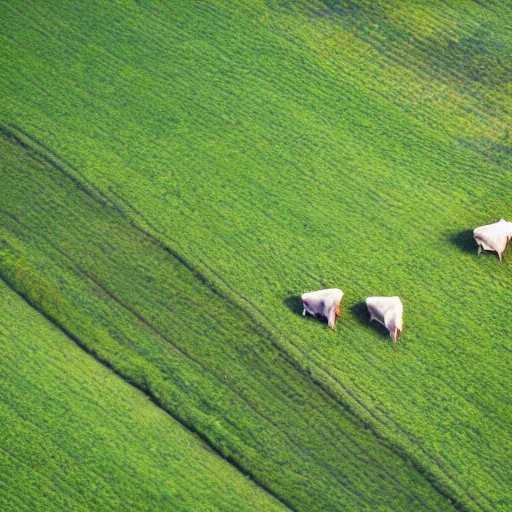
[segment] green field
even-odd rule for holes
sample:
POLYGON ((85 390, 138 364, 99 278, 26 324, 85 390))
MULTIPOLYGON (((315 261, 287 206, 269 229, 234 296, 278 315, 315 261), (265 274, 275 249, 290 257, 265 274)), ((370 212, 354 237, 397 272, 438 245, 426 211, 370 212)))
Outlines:
POLYGON ((0 339, 3 348, 0 358, 3 370, 1 411, 0 506, 3 511, 38 510, 189 510, 287 510, 206 447, 201 441, 149 401, 145 396, 96 362, 23 301, 3 283, 0 283, 0 305, 2 312, 0 339))
POLYGON ((108 431, 127 442, 126 473, 138 476, 137 486, 113 471, 121 457, 116 443, 103 445, 95 467, 83 466, 74 488, 62 449, 78 430, 67 424, 55 430, 44 459, 33 460, 44 444, 37 435, 1 436, 0 448, 25 468, 28 485, 11 486, 11 459, 1 459, 2 500, 13 509, 27 508, 36 495, 64 510, 69 500, 87 510, 127 509, 170 510, 196 506, 196 510, 287 507, 293 510, 426 510, 509 511, 512 506, 511 308, 510 255, 505 264, 488 254, 477 257, 470 230, 503 217, 511 220, 511 200, 512 10, 508 2, 334 1, 300 2, 8 2, 0 19, 0 276, 3 280, 0 334, 9 350, 42 374, 21 384, 23 366, 4 365, 5 382, 0 402, 9 421, 25 406, 38 430, 48 428, 51 420, 31 405, 61 394, 87 435, 68 448, 74 461, 108 431), (362 303, 367 295, 400 295, 405 306, 404 333, 395 346, 385 331, 370 324, 362 303), (300 293, 335 286, 346 292, 336 333, 324 323, 301 317, 300 293), (130 427, 134 413, 119 407, 124 395, 149 411, 142 425, 130 427), (183 426, 197 436, 175 467, 164 450, 183 449, 183 426), (101 407, 101 388, 89 372, 108 375, 113 397, 101 407), (88 391, 88 413, 77 394, 63 385, 67 377, 88 391), (170 434, 151 432, 152 417, 170 434), (30 471, 45 473, 47 480, 39 482, 30 471), (204 467, 198 470, 197 453, 204 453, 204 467), (42 358, 42 343, 55 347, 42 358), (158 454, 143 448, 157 442, 158 454))

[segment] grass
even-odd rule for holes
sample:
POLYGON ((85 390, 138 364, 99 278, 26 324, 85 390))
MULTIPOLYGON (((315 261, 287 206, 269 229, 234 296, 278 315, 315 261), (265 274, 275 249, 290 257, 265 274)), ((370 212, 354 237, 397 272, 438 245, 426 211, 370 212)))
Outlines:
POLYGON ((61 166, 6 132, 2 142, 3 185, 1 199, 9 214, 4 213, 0 257, 0 276, 94 357, 113 368, 120 376, 143 391, 190 430, 198 433, 222 456, 292 508, 335 508, 344 504, 364 510, 418 506, 433 510, 449 509, 447 497, 438 495, 424 477, 411 470, 412 461, 402 459, 395 446, 369 432, 345 403, 327 395, 308 378, 308 370, 282 352, 280 344, 264 326, 218 290, 171 251, 95 195, 79 189, 61 166))
POLYGON ((268 3, 125 3, 121 5, 33 3, 30 7, 6 6, 3 20, 0 82, 5 90, 2 187, 3 277, 98 357, 136 385, 155 394, 160 404, 207 438, 212 446, 295 509, 440 509, 440 502, 466 510, 508 510, 512 504, 510 410, 509 262, 500 266, 492 256, 477 257, 468 231, 503 216, 509 218, 510 158, 510 7, 504 2, 462 2, 450 6, 429 2, 282 2, 268 3), (400 295, 405 305, 405 327, 401 342, 394 348, 386 334, 368 325, 361 303, 367 295, 400 295), (303 291, 336 286, 346 292, 336 334, 298 314, 297 298, 303 291), (235 394, 227 400, 218 380, 235 394), (338 442, 346 428, 352 441, 338 442), (19 278, 26 264, 30 278, 19 278))
POLYGON ((197 438, 157 407, 144 395, 92 359, 2 282, 0 286, 0 302, 2 313, 0 328, 2 376, 0 477, 0 507, 6 511, 39 510, 181 510, 287 510, 283 506, 211 451, 197 438))

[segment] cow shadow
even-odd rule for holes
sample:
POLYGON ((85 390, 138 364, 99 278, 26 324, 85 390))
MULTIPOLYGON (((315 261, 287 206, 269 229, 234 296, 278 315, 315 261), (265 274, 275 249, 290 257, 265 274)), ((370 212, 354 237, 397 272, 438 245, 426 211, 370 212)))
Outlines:
POLYGON ((449 238, 452 243, 459 248, 463 252, 472 253, 477 256, 477 245, 473 236, 473 230, 464 230, 450 236, 449 238))
MULTIPOLYGON (((288 308, 292 313, 297 315, 302 316, 303 308, 303 303, 300 296, 295 295, 286 298, 283 302, 288 308)), ((306 318, 315 318, 320 321, 327 324, 328 322, 327 318, 322 315, 318 314, 313 316, 307 313, 306 318)))
POLYGON ((371 318, 368 308, 365 301, 361 301, 352 306, 350 310, 353 316, 358 320, 360 324, 367 328, 377 332, 381 337, 385 338, 389 338, 389 331, 382 325, 379 322, 375 321, 370 322, 371 318))
POLYGON ((298 315, 302 315, 303 307, 302 301, 300 297, 300 296, 295 295, 293 296, 287 297, 283 302, 288 308, 291 312, 298 315))
POLYGON ((366 325, 370 322, 370 315, 365 301, 361 301, 352 306, 350 310, 353 316, 358 319, 361 324, 366 325))

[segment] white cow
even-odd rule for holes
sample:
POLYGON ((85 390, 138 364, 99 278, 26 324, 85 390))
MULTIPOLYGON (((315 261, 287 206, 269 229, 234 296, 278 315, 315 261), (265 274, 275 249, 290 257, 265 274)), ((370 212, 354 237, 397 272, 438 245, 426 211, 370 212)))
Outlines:
POLYGON ((503 261, 503 254, 512 236, 512 223, 502 219, 492 224, 482 226, 477 228, 473 231, 473 235, 478 245, 478 255, 484 250, 497 252, 500 260, 503 261))
POLYGON ((321 315, 327 318, 329 327, 334 330, 337 318, 340 314, 339 307, 344 293, 339 289, 334 289, 327 289, 310 292, 302 294, 301 298, 303 303, 303 316, 309 314, 314 316, 321 315))
POLYGON ((403 328, 403 305, 398 296, 392 297, 369 297, 366 299, 366 303, 371 316, 370 321, 375 320, 384 326, 389 330, 392 340, 396 342, 403 328))

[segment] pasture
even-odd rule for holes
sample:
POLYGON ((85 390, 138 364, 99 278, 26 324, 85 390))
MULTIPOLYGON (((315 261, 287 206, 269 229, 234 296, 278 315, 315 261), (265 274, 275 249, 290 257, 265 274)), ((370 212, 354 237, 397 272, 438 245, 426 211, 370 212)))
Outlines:
POLYGON ((182 511, 207 510, 287 510, 229 464, 220 459, 197 438, 152 403, 148 398, 95 361, 4 284, 0 283, 0 304, 2 311, 0 329, 2 374, 0 480, 0 506, 3 511, 104 510, 178 510, 182 511))
MULTIPOLYGON (((9 286, 91 356, 153 399, 153 408, 165 411, 269 495, 266 499, 294 510, 509 510, 512 503, 511 313, 510 256, 501 265, 493 255, 477 256, 470 230, 503 217, 511 220, 511 95, 512 11, 506 1, 443 3, 340 1, 299 2, 124 2, 10 3, 3 7, 0 60, 1 107, 0 156, 0 276, 9 286), (399 295, 404 304, 404 331, 395 346, 385 331, 370 324, 363 302, 368 295, 399 295), (321 322, 301 317, 302 292, 338 287, 345 292, 335 333, 321 322)), ((28 351, 37 339, 27 334, 14 340, 17 351, 28 351)), ((24 327, 28 320, 1 313, 0 318, 24 327)), ((13 487, 8 499, 23 501, 23 489, 13 487)), ((56 481, 64 468, 52 466, 56 481)), ((192 493, 194 480, 182 484, 192 493)), ((212 496, 219 493, 212 479, 212 496)))

